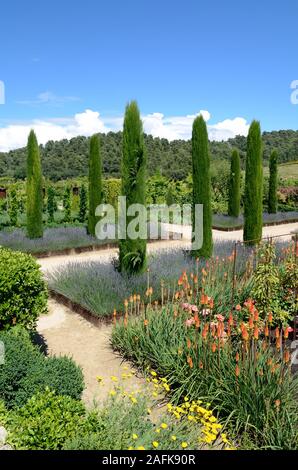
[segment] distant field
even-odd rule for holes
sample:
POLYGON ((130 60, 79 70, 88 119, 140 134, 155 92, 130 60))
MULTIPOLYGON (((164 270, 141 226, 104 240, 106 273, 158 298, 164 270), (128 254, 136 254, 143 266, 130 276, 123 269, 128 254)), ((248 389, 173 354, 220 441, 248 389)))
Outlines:
MULTIPOLYGON (((280 164, 278 167, 278 172, 280 177, 287 179, 289 178, 298 179, 298 161, 293 161, 295 162, 291 162, 280 164)), ((265 166, 264 171, 264 175, 268 175, 269 173, 269 168, 265 166)))

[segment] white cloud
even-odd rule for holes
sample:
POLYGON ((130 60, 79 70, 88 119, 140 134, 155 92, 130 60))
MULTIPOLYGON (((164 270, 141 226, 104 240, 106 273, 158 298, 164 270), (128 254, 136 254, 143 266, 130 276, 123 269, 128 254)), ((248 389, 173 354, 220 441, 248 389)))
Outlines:
POLYGON ((73 119, 61 120, 50 120, 46 121, 36 120, 30 123, 10 125, 0 129, 0 151, 4 152, 13 149, 26 146, 28 135, 31 129, 35 129, 39 143, 44 144, 50 140, 54 140, 69 139, 76 136, 82 135, 89 136, 100 131, 104 133, 109 131, 101 118, 99 113, 91 110, 86 110, 85 112, 76 114, 73 119))
MULTIPOLYGON (((20 124, 11 124, 5 127, 0 128, 0 151, 4 152, 13 149, 25 146, 30 129, 35 129, 39 143, 44 144, 50 140, 54 140, 69 139, 76 136, 82 135, 89 136, 98 132, 105 133, 122 129, 123 121, 123 117, 102 117, 98 112, 88 109, 81 113, 77 113, 73 118, 54 118, 46 120, 35 120, 31 122, 20 124)), ((171 141, 178 139, 189 139, 191 136, 192 124, 194 119, 197 115, 202 114, 205 120, 209 121, 211 117, 210 113, 206 110, 202 110, 198 113, 193 115, 165 117, 162 113, 157 112, 142 116, 145 132, 154 136, 166 138, 171 141)), ((210 140, 226 140, 237 135, 247 135, 249 125, 245 119, 241 117, 237 117, 233 119, 226 119, 220 122, 213 124, 208 124, 208 129, 210 140)))

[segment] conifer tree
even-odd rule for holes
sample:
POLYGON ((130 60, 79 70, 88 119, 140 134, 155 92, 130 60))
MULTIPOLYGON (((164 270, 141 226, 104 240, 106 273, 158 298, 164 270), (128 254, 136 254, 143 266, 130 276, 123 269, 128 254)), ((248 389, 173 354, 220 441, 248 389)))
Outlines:
MULTIPOLYGON (((127 208, 132 204, 138 203, 145 206, 146 184, 146 156, 143 139, 143 128, 137 103, 133 101, 127 105, 125 113, 123 133, 122 168, 122 195, 126 197, 126 202, 127 208)), ((137 273, 143 271, 146 266, 146 239, 138 238, 133 240, 128 237, 123 240, 119 240, 119 263, 120 271, 124 271, 130 273, 137 273)), ((133 217, 126 217, 126 229, 133 217)))
POLYGON ((212 232, 211 190, 210 173, 210 161, 208 143, 208 138, 207 127, 203 117, 200 115, 193 121, 192 136, 192 156, 193 178, 193 207, 192 211, 193 217, 193 233, 195 230, 195 223, 194 216, 196 204, 203 204, 203 246, 198 250, 192 250, 192 255, 207 258, 211 256, 213 251, 212 232))
POLYGON ((259 121, 252 121, 247 138, 247 154, 246 159, 245 182, 244 207, 244 232, 243 239, 249 244, 253 245, 259 243, 262 237, 263 211, 263 188, 262 139, 260 125, 259 121))
POLYGON ((231 160, 230 178, 229 185, 229 198, 228 215, 234 217, 238 217, 240 213, 240 159, 238 150, 234 150, 232 153, 231 160))
POLYGON ((269 168, 270 172, 269 181, 268 205, 268 213, 276 213, 277 211, 277 167, 278 155, 276 150, 273 150, 270 156, 269 168))
POLYGON ((87 207, 87 194, 85 185, 83 184, 80 190, 79 210, 79 222, 83 223, 86 221, 87 207))
POLYGON ((99 217, 95 215, 96 208, 102 203, 102 196, 103 192, 102 185, 102 165, 100 149, 100 144, 98 135, 93 135, 90 140, 89 167, 89 204, 88 227, 88 233, 93 236, 95 236, 95 230, 99 217))
POLYGON ((40 154, 37 139, 34 131, 32 129, 28 137, 27 152, 27 183, 26 187, 27 199, 27 234, 30 239, 39 238, 43 236, 43 224, 42 217, 43 205, 42 182, 42 172, 41 167, 40 154))

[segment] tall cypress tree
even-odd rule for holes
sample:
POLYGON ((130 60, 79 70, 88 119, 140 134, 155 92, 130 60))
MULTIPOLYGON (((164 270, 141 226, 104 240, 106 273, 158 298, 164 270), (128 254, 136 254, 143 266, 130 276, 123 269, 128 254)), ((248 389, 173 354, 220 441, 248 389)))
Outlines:
POLYGON ((262 236, 263 210, 263 176, 262 155, 263 151, 262 146, 262 139, 260 125, 259 121, 253 121, 250 127, 247 139, 247 153, 246 160, 245 183, 244 208, 244 241, 245 241, 252 245, 257 244, 260 240, 262 236))
POLYGON ((85 185, 83 184, 80 190, 79 210, 79 222, 83 223, 86 221, 87 207, 87 193, 85 185))
MULTIPOLYGON (((211 198, 210 165, 210 161, 208 143, 208 136, 206 123, 201 115, 193 121, 192 136, 192 156, 193 178, 193 208, 192 212, 194 216, 195 204, 203 204, 203 246, 198 250, 192 250, 192 254, 195 256, 200 256, 207 258, 211 256, 213 251, 212 232, 212 221, 211 198)), ((193 216, 193 231, 195 231, 195 221, 193 216)))
POLYGON ((269 184, 268 205, 268 213, 276 213, 277 211, 277 165, 278 155, 276 150, 273 150, 270 156, 269 168, 270 170, 269 184))
MULTIPOLYGON (((121 192, 123 196, 126 196, 126 202, 127 208, 132 204, 138 203, 145 206, 146 184, 146 156, 143 139, 143 128, 137 103, 133 101, 127 105, 125 113, 123 133, 122 165, 121 169, 122 175, 122 187, 121 192)), ((132 240, 128 238, 119 241, 119 266, 121 272, 135 273, 143 271, 146 266, 146 240, 139 238, 132 240)), ((126 229, 133 217, 126 217, 126 229)))
POLYGON ((48 190, 47 199, 47 204, 48 220, 50 223, 54 222, 55 204, 55 190, 53 186, 49 186, 48 190))
POLYGON ((93 236, 95 236, 95 228, 97 223, 99 219, 95 214, 96 209, 102 202, 102 165, 100 149, 100 144, 98 135, 93 135, 90 140, 89 167, 89 205, 88 228, 88 233, 93 236))
POLYGON ((240 212, 240 158, 238 150, 235 149, 232 153, 231 160, 230 178, 229 185, 229 194, 228 215, 234 217, 238 217, 240 212))
POLYGON ((27 185, 26 189, 27 195, 27 234, 30 239, 39 238, 43 236, 43 230, 42 213, 43 205, 42 182, 42 175, 40 155, 38 144, 36 136, 32 129, 28 137, 27 152, 27 185))

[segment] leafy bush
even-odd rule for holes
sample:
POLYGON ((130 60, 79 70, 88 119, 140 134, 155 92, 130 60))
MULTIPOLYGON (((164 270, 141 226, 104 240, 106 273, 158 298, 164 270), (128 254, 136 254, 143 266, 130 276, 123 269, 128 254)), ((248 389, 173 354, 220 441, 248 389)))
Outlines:
POLYGON ((0 329, 7 329, 16 324, 29 328, 33 328, 39 315, 47 311, 47 290, 38 264, 33 257, 27 254, 11 251, 10 249, 0 248, 0 329))
POLYGON ((48 450, 57 450, 61 449, 66 439, 70 439, 78 432, 84 421, 85 409, 82 403, 67 396, 59 396, 54 392, 47 388, 44 392, 39 392, 28 400, 26 405, 11 413, 9 419, 9 442, 17 449, 48 450))
POLYGON ((0 399, 4 400, 8 408, 13 408, 23 406, 32 395, 48 386, 61 395, 66 395, 79 400, 84 387, 83 377, 81 369, 74 363, 72 359, 65 357, 53 357, 47 358, 40 352, 38 348, 31 343, 29 335, 24 329, 16 327, 8 331, 0 334, 0 340, 4 341, 5 349, 5 363, 0 366, 0 399))

